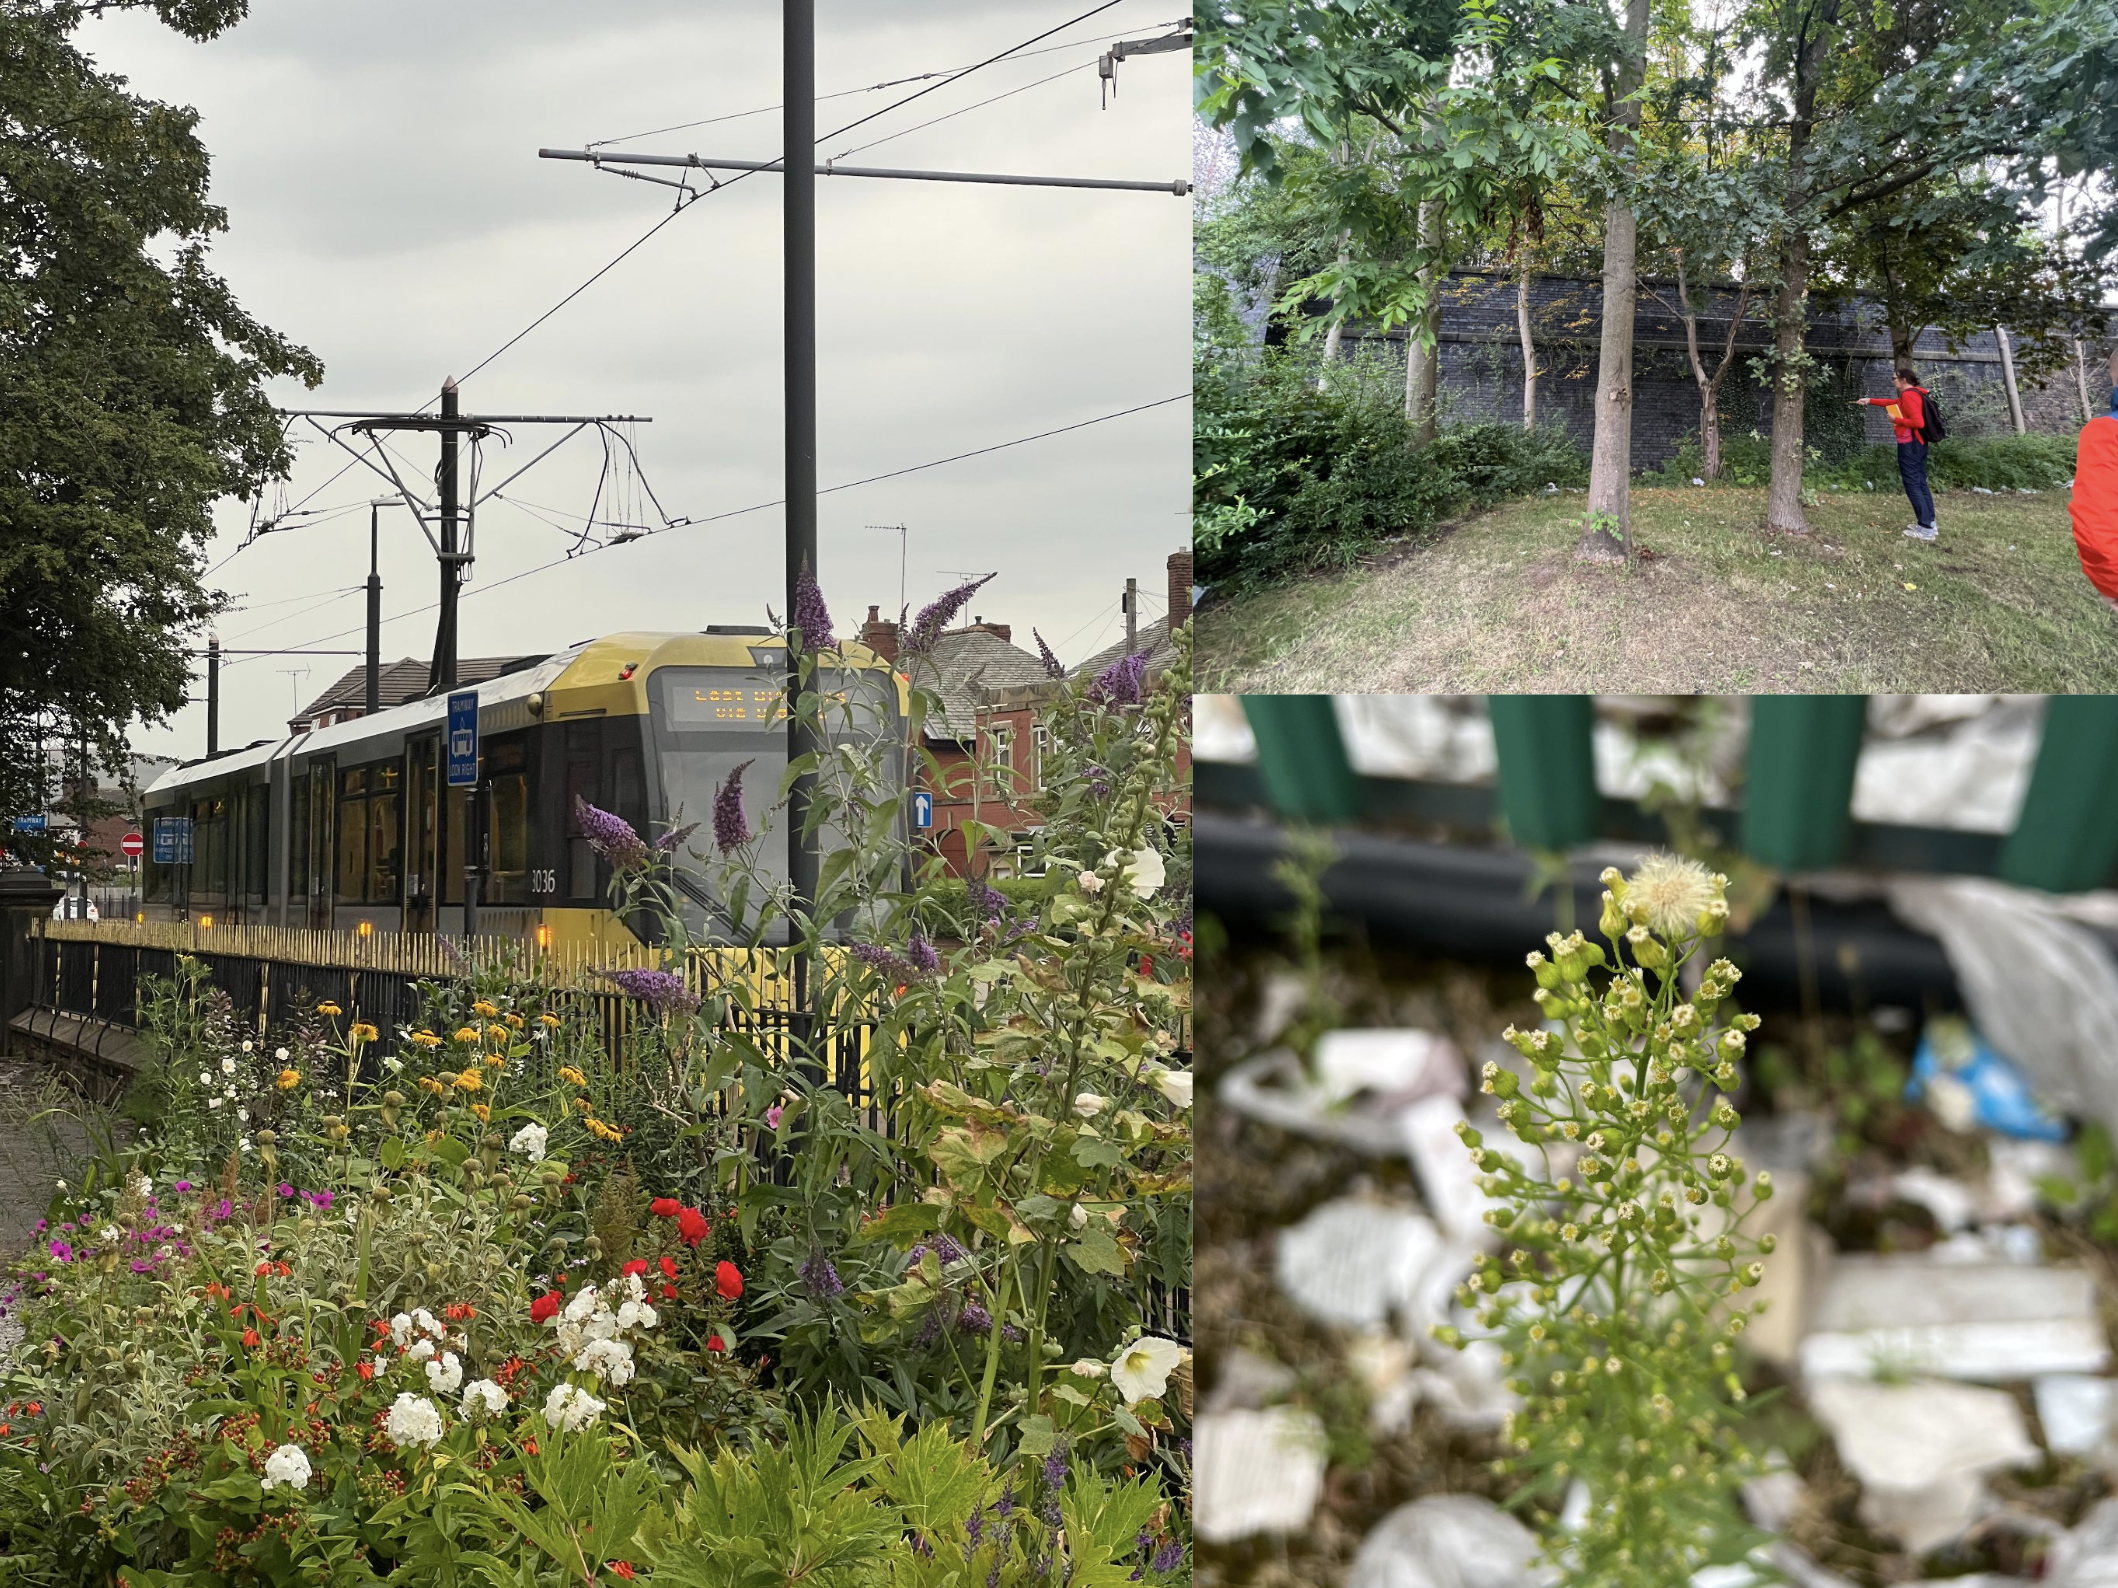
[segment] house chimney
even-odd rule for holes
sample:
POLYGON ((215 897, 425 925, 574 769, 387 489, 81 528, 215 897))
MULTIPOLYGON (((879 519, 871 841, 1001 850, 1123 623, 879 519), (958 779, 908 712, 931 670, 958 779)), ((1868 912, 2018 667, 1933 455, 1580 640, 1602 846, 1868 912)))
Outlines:
POLYGON ((1181 550, 1170 555, 1167 561, 1168 622, 1172 630, 1179 627, 1190 618, 1191 611, 1191 593, 1193 582, 1193 556, 1190 550, 1181 550))
POLYGON ((1011 642, 1011 625, 989 622, 981 616, 974 616, 972 623, 968 625, 966 631, 985 631, 1004 642, 1011 642))
POLYGON ((859 636, 860 642, 893 666, 898 660, 899 628, 897 622, 880 619, 878 605, 871 605, 859 636))

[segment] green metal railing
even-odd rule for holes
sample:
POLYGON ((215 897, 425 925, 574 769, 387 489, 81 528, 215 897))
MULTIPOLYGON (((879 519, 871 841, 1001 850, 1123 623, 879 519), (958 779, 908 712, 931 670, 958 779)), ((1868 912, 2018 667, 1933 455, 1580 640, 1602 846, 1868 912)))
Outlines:
MULTIPOLYGON (((1786 872, 1847 864, 1992 873, 2012 883, 2056 893, 2077 892, 2118 883, 2118 696, 2056 695, 2048 703, 2040 749, 2017 823, 2005 840, 1990 835, 1857 824, 1850 813, 1855 770, 1866 730, 1867 696, 1755 696, 1742 807, 1729 821, 1707 812, 1708 825, 1759 863, 1786 872)), ((1498 761, 1496 790, 1458 790, 1359 776, 1350 764, 1330 696, 1240 696, 1258 746, 1256 777, 1265 801, 1284 818, 1321 822, 1406 816, 1499 828, 1524 849, 1561 850, 1601 837, 1651 838, 1660 826, 1633 806, 1598 795, 1594 777, 1592 699, 1582 695, 1496 696, 1487 699, 1498 761)), ((1213 780, 1201 775, 1200 797, 1210 800, 1213 780)))

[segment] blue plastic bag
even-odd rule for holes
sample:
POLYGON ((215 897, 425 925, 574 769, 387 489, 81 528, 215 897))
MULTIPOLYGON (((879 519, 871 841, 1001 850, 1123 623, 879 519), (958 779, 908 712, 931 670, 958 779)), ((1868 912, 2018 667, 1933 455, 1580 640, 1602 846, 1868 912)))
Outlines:
POLYGON ((1906 1098, 1923 1102, 1950 1127, 1965 1131, 1977 1125, 2015 1138, 2062 1142, 2070 1135, 2066 1122, 2040 1106, 2021 1073, 1960 1018, 1939 1018, 1929 1022, 1921 1037, 1905 1092, 1906 1098))

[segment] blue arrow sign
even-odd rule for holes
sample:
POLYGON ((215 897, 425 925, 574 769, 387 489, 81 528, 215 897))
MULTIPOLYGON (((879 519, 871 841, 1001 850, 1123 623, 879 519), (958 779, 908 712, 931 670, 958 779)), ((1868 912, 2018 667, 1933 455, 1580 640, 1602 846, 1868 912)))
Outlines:
POLYGON ((12 820, 13 831, 23 833, 41 833, 47 831, 48 821, 46 814, 15 816, 12 820))
POLYGON ((189 817, 160 817, 153 821, 152 858, 157 865, 189 864, 193 858, 193 823, 189 817))
POLYGON ((912 794, 912 811, 914 827, 921 830, 932 829, 934 802, 932 793, 927 791, 917 791, 912 794))
POLYGON ((478 716, 476 691, 466 691, 449 695, 447 705, 447 786, 452 787, 469 787, 476 785, 478 760, 478 716))

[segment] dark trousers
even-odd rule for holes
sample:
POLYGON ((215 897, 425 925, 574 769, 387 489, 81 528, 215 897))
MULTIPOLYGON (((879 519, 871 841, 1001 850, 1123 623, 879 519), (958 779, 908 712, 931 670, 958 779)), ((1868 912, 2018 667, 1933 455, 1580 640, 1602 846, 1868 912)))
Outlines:
POLYGON ((1934 505, 1926 476, 1928 445, 1922 442, 1898 442, 1897 447, 1898 466, 1903 487, 1915 514, 1916 522, 1924 528, 1934 525, 1934 505))

